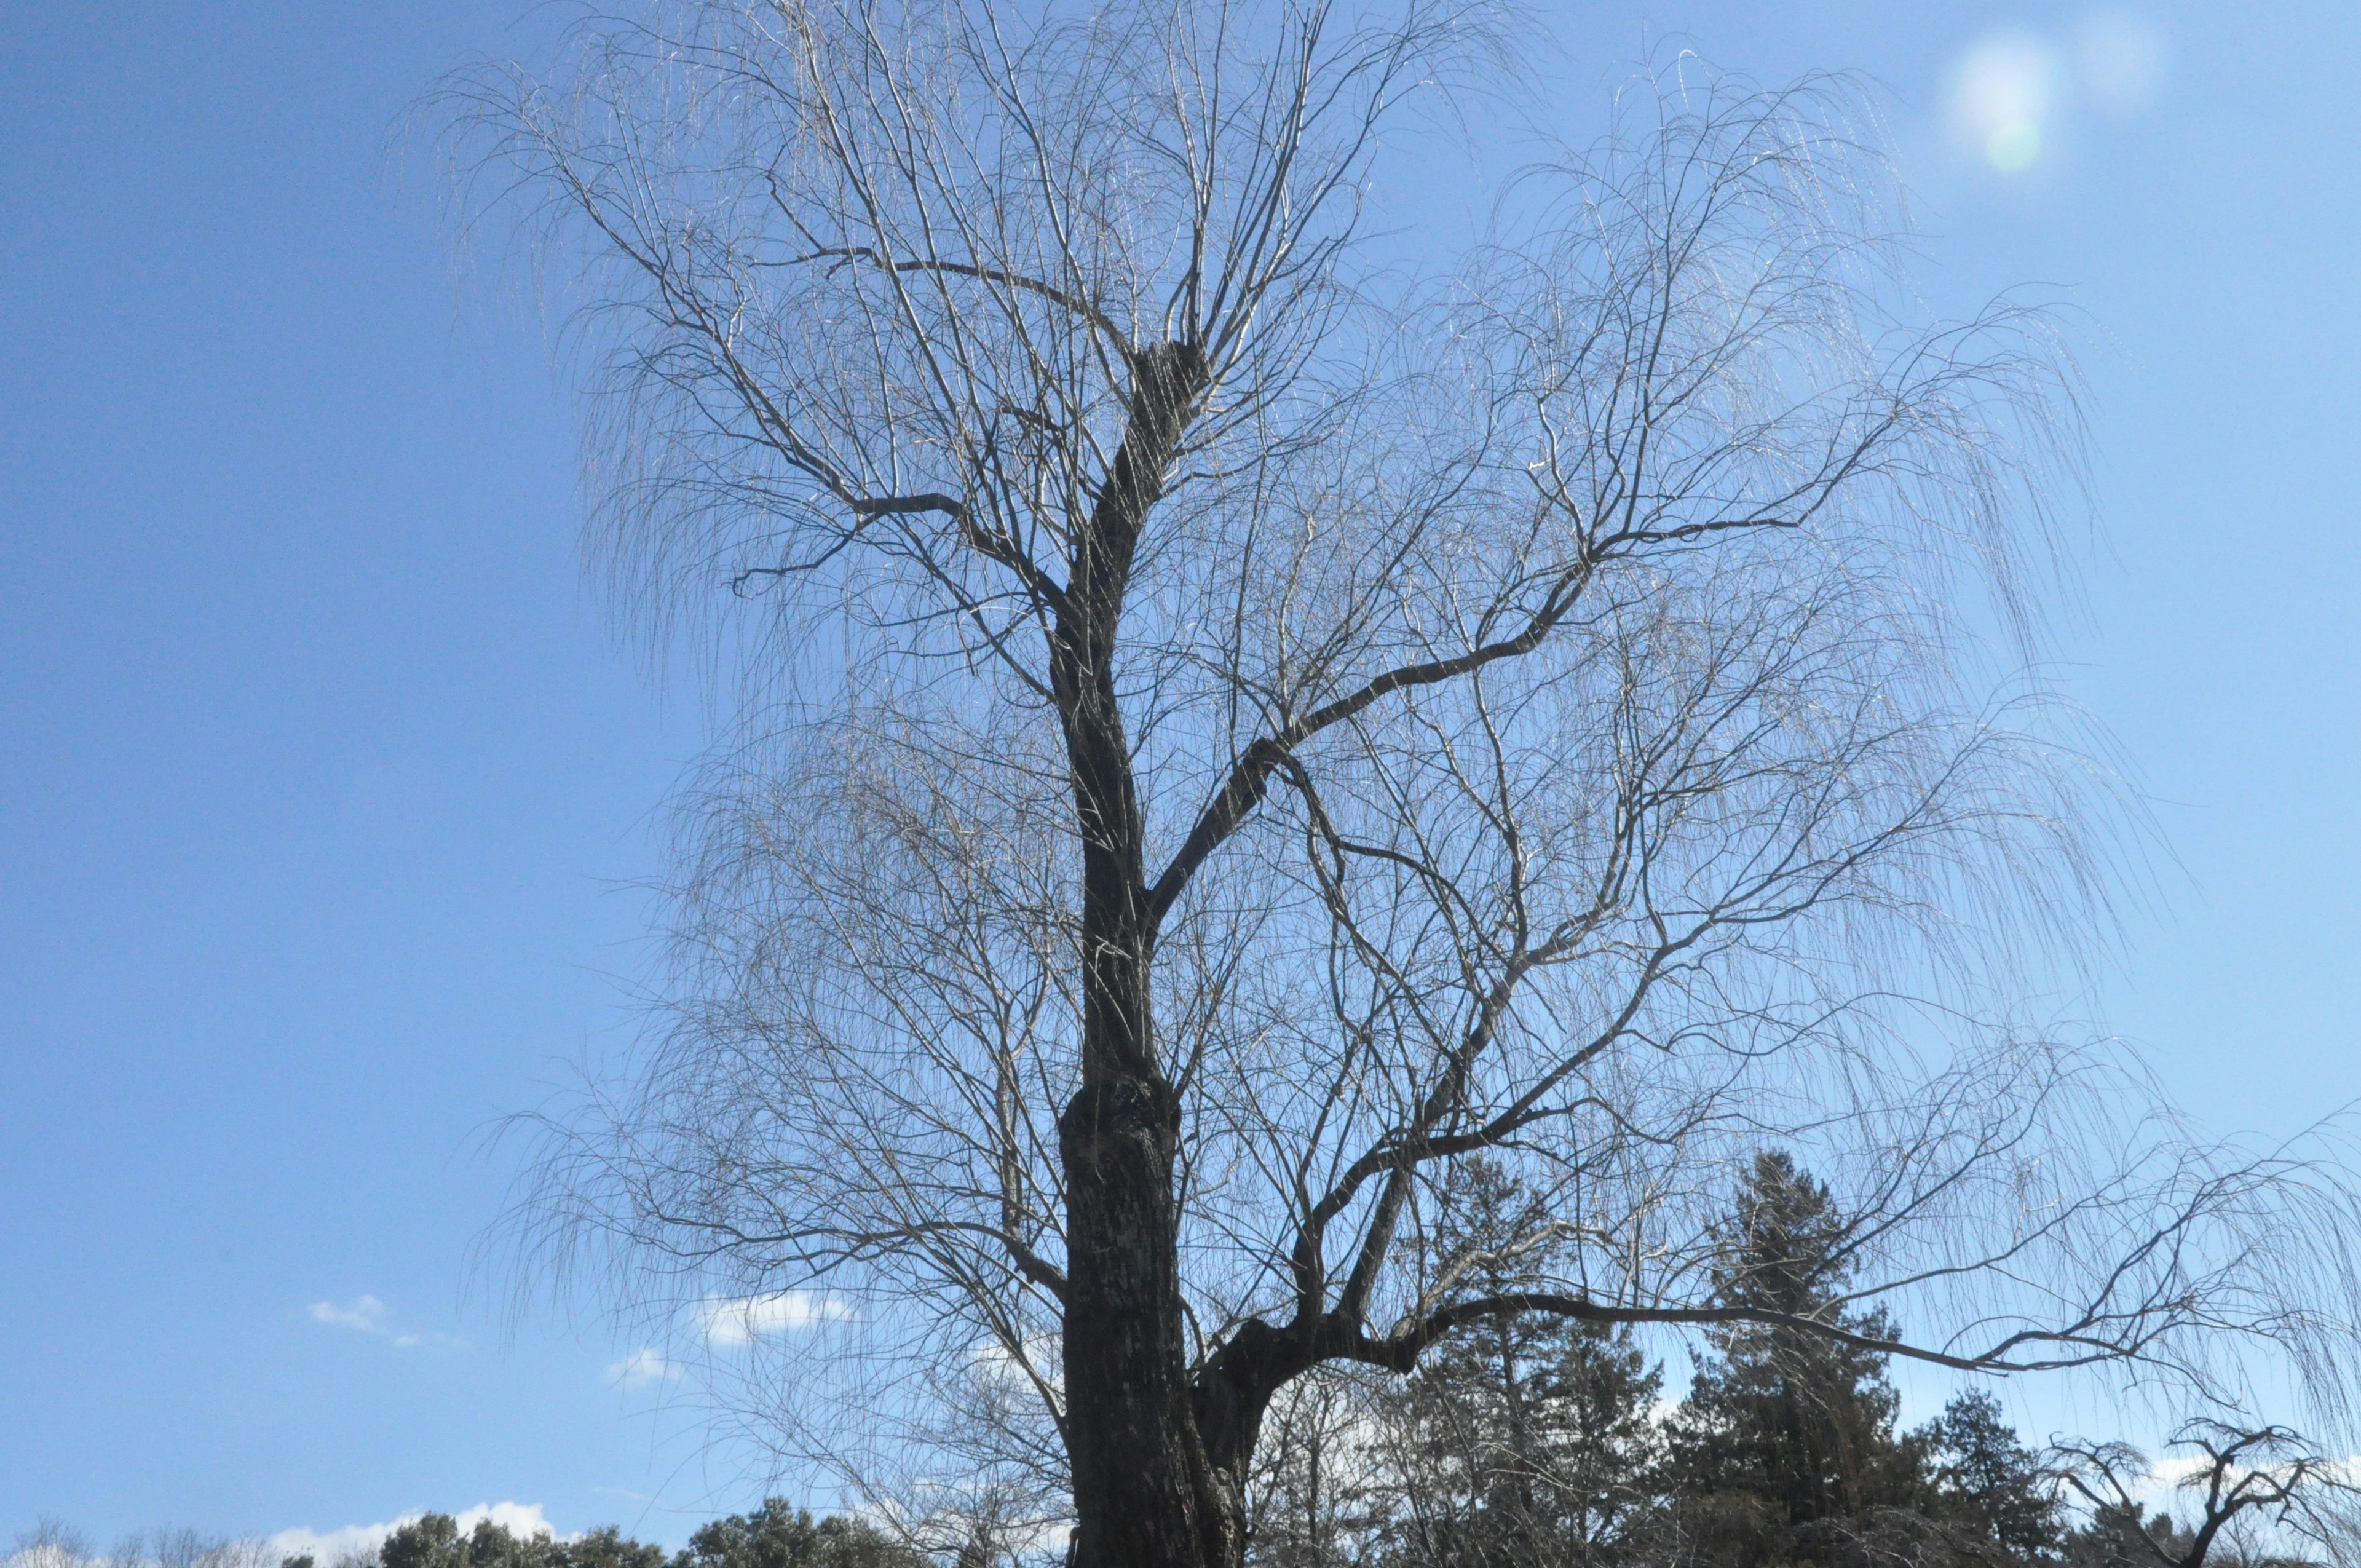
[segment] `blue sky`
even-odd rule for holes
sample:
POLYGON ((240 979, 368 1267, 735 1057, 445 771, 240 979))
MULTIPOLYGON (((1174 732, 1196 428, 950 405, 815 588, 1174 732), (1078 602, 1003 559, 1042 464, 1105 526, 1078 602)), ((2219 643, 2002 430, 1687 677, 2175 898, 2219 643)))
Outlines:
MULTIPOLYGON (((496 275, 455 284, 426 170, 384 154, 403 108, 466 52, 529 49, 548 21, 521 5, 14 5, 0 16, 0 1535, 54 1511, 104 1538, 152 1521, 268 1533, 514 1498, 568 1531, 611 1519, 661 1541, 759 1495, 747 1455, 701 1445, 674 1383, 614 1376, 640 1345, 544 1312, 509 1326, 466 1266, 510 1175, 483 1130, 628 1036, 652 809, 699 739, 694 701, 659 692, 609 640, 575 567, 571 434, 535 321, 496 275)), ((2139 769, 2173 853, 2158 909, 2135 910, 2101 1005, 2178 1095, 2219 1126, 2287 1131, 2359 1096, 2361 681, 2352 649, 2361 589, 2360 14, 2348 5, 1913 7, 1801 0, 1784 5, 1564 6, 1565 123, 1593 125, 1618 65, 1668 35, 1767 82, 1820 67, 1860 70, 1882 83, 1927 233, 1922 286, 1951 311, 2028 280, 2064 287, 2089 318, 2103 539, 2083 553, 2088 608, 2067 623, 2061 683, 2111 726, 2139 769)))

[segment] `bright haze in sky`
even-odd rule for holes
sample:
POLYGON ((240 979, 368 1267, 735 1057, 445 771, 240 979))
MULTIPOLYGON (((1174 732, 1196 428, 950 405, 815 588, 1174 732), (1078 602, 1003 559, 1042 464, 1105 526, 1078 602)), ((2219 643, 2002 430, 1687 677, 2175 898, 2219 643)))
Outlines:
MULTIPOLYGON (((429 159, 388 139, 434 77, 472 53, 532 52, 553 22, 520 5, 126 4, 0 10, 0 1537, 56 1513, 98 1539, 155 1522, 338 1541, 420 1508, 505 1508, 568 1533, 609 1520, 660 1541, 761 1496, 758 1455, 702 1438, 683 1358, 810 1331, 834 1309, 818 1296, 708 1303, 664 1343, 533 1306, 514 1317, 468 1250, 499 1211, 515 1156, 486 1131, 630 1040, 658 804, 700 739, 694 696, 657 686, 614 643, 577 574, 573 438, 525 293, 493 258, 454 284, 429 159)), ((1560 6, 1555 128, 1586 140, 1632 60, 1681 45, 1766 83, 1833 68, 1873 82, 1924 232, 1919 287, 1947 314, 2026 282, 2072 302, 2092 379, 2098 534, 2074 536, 2084 592, 2064 613, 2057 683, 2119 737, 2169 846, 2087 1010, 2110 1022, 2208 1126, 2287 1134, 2359 1095, 2361 675, 2352 648, 2361 598, 2361 10, 2348 4, 1943 6, 1799 3, 1560 6)), ((1397 223, 1427 197, 1384 192, 1397 223)))

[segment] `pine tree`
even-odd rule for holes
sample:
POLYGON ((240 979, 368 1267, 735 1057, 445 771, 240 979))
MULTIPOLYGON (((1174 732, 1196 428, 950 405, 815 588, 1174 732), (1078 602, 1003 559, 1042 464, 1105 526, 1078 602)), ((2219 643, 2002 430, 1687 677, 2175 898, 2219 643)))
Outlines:
POLYGON ((2019 1564, 2054 1558, 2063 1545, 2059 1498, 2045 1482, 2039 1458, 2026 1447, 2003 1417, 1998 1401, 1983 1390, 1971 1390, 1955 1397, 1918 1436, 1933 1460, 1934 1504, 1959 1553, 2019 1564))
POLYGON ((392 1531, 377 1554, 379 1568, 666 1568, 667 1555, 662 1548, 626 1538, 616 1526, 601 1527, 563 1542, 545 1533, 520 1536, 489 1519, 479 1519, 469 1534, 462 1536, 453 1515, 429 1512, 392 1531))
MULTIPOLYGON (((1895 1433, 1897 1396, 1885 1373, 1885 1356, 1798 1327, 1742 1322, 1721 1332, 1669 1428, 1666 1480, 1687 1550, 1707 1561, 1742 1567, 1784 1561, 1826 1563, 1850 1560, 1882 1513, 1917 1509, 1928 1497, 1925 1441, 1895 1433)), ((1821 1322, 1872 1338, 1891 1338, 1894 1328, 1881 1312, 1844 1312, 1839 1293, 1850 1270, 1849 1227, 1826 1190, 1782 1150, 1762 1153, 1727 1224, 1728 1260, 1717 1276, 1715 1302, 1821 1322)))
POLYGON ((546 1533, 521 1536, 487 1518, 464 1536, 452 1515, 429 1512, 392 1531, 378 1553, 377 1568, 926 1568, 926 1559, 862 1520, 835 1516, 819 1519, 774 1497, 747 1514, 727 1516, 699 1528, 685 1551, 668 1559, 662 1548, 626 1538, 609 1525, 561 1542, 546 1533))

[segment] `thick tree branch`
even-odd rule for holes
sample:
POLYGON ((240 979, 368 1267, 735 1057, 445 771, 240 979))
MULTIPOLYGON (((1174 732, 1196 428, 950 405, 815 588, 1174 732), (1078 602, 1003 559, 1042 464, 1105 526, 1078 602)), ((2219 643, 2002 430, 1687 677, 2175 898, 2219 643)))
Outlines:
POLYGON ((891 272, 928 272, 958 276, 1006 286, 1038 296, 1072 313, 1096 329, 1128 364, 1136 353, 1124 332, 1098 307, 1079 295, 1043 281, 1003 269, 972 263, 923 259, 896 259, 872 247, 822 247, 782 262, 763 263, 772 266, 807 265, 817 260, 864 260, 891 272))
POLYGON ((1280 762, 1305 740, 1337 723, 1355 717, 1394 691, 1444 683, 1534 651, 1574 607, 1590 570, 1587 560, 1559 574, 1541 605, 1518 635, 1481 645, 1457 656, 1399 666, 1376 676, 1356 690, 1286 725, 1275 735, 1257 740, 1242 752, 1149 893, 1150 924, 1159 926, 1196 871, 1236 829, 1267 792, 1269 779, 1280 762))
POLYGON ((1749 1308, 1642 1308, 1603 1305, 1585 1297, 1548 1292, 1512 1292, 1467 1299, 1435 1310, 1382 1338, 1356 1341, 1342 1357, 1397 1371, 1411 1370, 1422 1352, 1455 1329, 1482 1319, 1531 1312, 1603 1325, 1653 1324, 1702 1327, 1752 1324, 1812 1334, 1851 1348, 1928 1363, 1956 1370, 1997 1373, 2062 1369, 2120 1357, 2120 1347, 2111 1342, 2072 1332, 2031 1331, 2010 1335, 1980 1354, 1961 1354, 1861 1333, 1819 1320, 1749 1308), (2074 1354, 2034 1360, 2012 1358, 2020 1346, 2038 1343, 2081 1346, 2074 1354))

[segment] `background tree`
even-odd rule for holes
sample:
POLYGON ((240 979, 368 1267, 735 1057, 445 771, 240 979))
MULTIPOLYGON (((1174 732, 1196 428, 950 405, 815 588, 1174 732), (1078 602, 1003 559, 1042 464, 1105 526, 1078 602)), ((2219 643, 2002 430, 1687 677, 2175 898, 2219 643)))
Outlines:
POLYGON ((30 1530, 19 1531, 15 1538, 10 1562, 13 1568, 76 1568, 92 1556, 88 1537, 60 1518, 43 1514, 30 1530))
POLYGON ((262 1539, 208 1533, 186 1527, 137 1530, 124 1534, 108 1553, 95 1553, 86 1534, 54 1516, 41 1516, 31 1530, 16 1534, 12 1553, 5 1560, 8 1568, 268 1568, 278 1560, 262 1539))
POLYGON ((480 1546, 487 1558, 486 1568, 515 1555, 519 1551, 548 1543, 537 1538, 518 1543, 505 1527, 485 1519, 477 1530, 462 1538, 455 1516, 430 1511, 393 1530, 379 1549, 379 1561, 383 1568, 466 1568, 480 1546))
POLYGON ((1256 1472, 1249 1486, 1248 1562, 1255 1568, 1333 1568, 1368 1562, 1402 1504, 1400 1456, 1386 1425, 1394 1412, 1364 1379, 1337 1368, 1296 1380, 1273 1402, 1255 1459, 1256 1472))
MULTIPOLYGON (((2021 1567, 2056 1562, 2063 1541, 2056 1475, 2020 1440, 1988 1391, 1965 1390, 1923 1428, 1900 1432, 1883 1356, 1857 1348, 1833 1358, 1824 1338, 1763 1332, 1725 1336, 1724 1354, 1701 1368, 1691 1398, 1660 1424, 1653 1406, 1659 1380, 1622 1332, 1539 1319, 1510 1319, 1507 1334, 1478 1328, 1432 1355, 1400 1390, 1335 1379, 1278 1409, 1253 1557, 1265 1563, 1867 1562, 2021 1567)), ((1780 1299, 1789 1315, 1818 1315, 1841 1280, 1848 1221, 1831 1209, 1826 1190, 1783 1156, 1764 1156, 1725 1224, 1745 1241, 1729 1290, 1780 1299)), ((1521 1186, 1488 1160, 1455 1172, 1434 1231, 1458 1289, 1490 1295, 1514 1290, 1545 1269, 1559 1235, 1521 1186)))
MULTIPOLYGON (((839 1516, 819 1519, 773 1497, 748 1513, 726 1516, 700 1527, 679 1553, 627 1537, 615 1526, 603 1526, 561 1540, 546 1530, 522 1536, 491 1519, 482 1519, 464 1533, 454 1515, 428 1510, 393 1528, 378 1546, 345 1555, 337 1568, 919 1568, 936 1559, 890 1536, 868 1520, 839 1516)), ((37 1530, 19 1535, 6 1568, 263 1568, 274 1559, 261 1539, 213 1536, 189 1529, 141 1530, 125 1537, 109 1555, 93 1554, 85 1537, 59 1521, 44 1518, 37 1530)), ((284 1564, 309 1563, 306 1556, 279 1559, 284 1564)))
POLYGON ((1751 1316, 1712 1336, 1714 1350, 1668 1427, 1667 1478, 1687 1529, 1708 1558, 1719 1562, 1832 1561, 1850 1555, 1850 1542, 1873 1512, 1916 1508, 1927 1491, 1924 1445, 1896 1431, 1898 1398, 1886 1373, 1887 1345, 1898 1338, 1896 1327, 1877 1310, 1847 1313, 1840 1305, 1857 1240, 1855 1222, 1834 1209, 1828 1191, 1781 1150, 1758 1156, 1750 1182, 1729 1222, 1729 1249, 1713 1299, 1751 1316))
MULTIPOLYGON (((1542 1313, 1493 1316, 1436 1348, 1381 1412, 1388 1464, 1379 1481, 1393 1515, 1388 1560, 1450 1568, 1619 1563, 1623 1535, 1650 1500, 1658 1442, 1653 1407, 1661 1381, 1626 1329, 1542 1313)), ((1441 1274, 1459 1295, 1490 1299, 1547 1284, 1567 1241, 1521 1183, 1488 1159, 1455 1169, 1440 1195, 1433 1243, 1443 1255, 1441 1274)))
POLYGON ((2298 1431, 2276 1425, 2254 1427, 2202 1417, 2184 1424, 2166 1445, 2181 1459, 2172 1496, 2190 1511, 2182 1520, 2163 1510, 2148 1516, 2142 1499, 2152 1471, 2145 1455, 2126 1443, 2070 1442, 2053 1448, 2054 1475, 2092 1510, 2090 1519, 2067 1545, 2070 1562, 2096 1568, 2201 1568, 2224 1557, 2244 1564, 2296 1561, 2313 1551, 2334 1557, 2345 1548, 2361 1481, 2349 1461, 2333 1457, 2298 1431))
POLYGON ((691 1536, 687 1548, 674 1560, 674 1568, 916 1568, 928 1559, 863 1520, 833 1515, 815 1522, 809 1511, 792 1508, 782 1499, 770 1498, 751 1513, 723 1517, 702 1527, 691 1536))
POLYGON ((1508 1318, 1795 1329, 1845 1343, 1888 1297, 1933 1332, 1886 1350, 1993 1371, 2126 1360, 2186 1372, 2243 1333, 2327 1376, 2350 1300, 2318 1294, 2301 1166, 2119 1135, 2102 1063, 2046 1036, 2016 995, 2029 970, 2103 922, 2082 779, 2014 668, 2036 635, 2018 562, 2042 537, 2071 389, 2039 316, 2011 306, 1934 327, 1899 316, 1888 177, 1830 83, 1765 94, 1690 71, 1630 96, 1619 133, 1591 155, 1545 150, 1482 244, 1419 269, 1381 269, 1363 238, 1376 163, 1422 105, 1443 115, 1535 47, 1526 17, 1486 5, 718 0, 585 23, 545 71, 488 65, 451 86, 467 161, 536 222, 555 276, 582 283, 598 553, 622 605, 658 638, 716 608, 737 673, 730 738, 685 803, 668 1014, 631 1071, 554 1115, 522 1207, 536 1283, 611 1264, 628 1299, 694 1309, 802 1290, 831 1304, 774 1409, 782 1440, 915 1508, 944 1477, 1070 1497, 1077 1565, 1237 1563, 1264 1416, 1289 1384, 1332 1362, 1399 1376, 1464 1331, 1508 1318), (1801 1143, 1858 1220, 1845 1295, 1808 1320, 1733 1296, 1720 1210, 1765 1142, 1801 1143), (1572 1244, 1543 1288, 1458 1296, 1423 1235, 1455 1161, 1510 1161, 1572 1244), (1984 652, 1968 630, 1989 607, 2016 641, 1984 652))
POLYGON ((463 1536, 453 1515, 429 1511, 392 1530, 374 1556, 375 1568, 666 1568, 669 1558, 664 1549, 623 1537, 617 1526, 599 1527, 562 1541, 546 1531, 522 1537, 489 1518, 480 1519, 463 1536))
POLYGON ((1987 1390, 1972 1389, 1954 1397, 1934 1421, 1922 1431, 1921 1440, 1932 1462, 1937 1509, 1958 1554, 1984 1562, 2027 1563, 2056 1559, 2065 1542, 2061 1499, 2040 1455, 2027 1447, 2004 1418, 1998 1402, 1987 1390))
POLYGON ((600 1527, 561 1541, 547 1532, 521 1537, 491 1519, 479 1519, 470 1532, 461 1534, 454 1516, 431 1511, 393 1530, 374 1558, 374 1568, 917 1568, 930 1559, 864 1520, 839 1516, 818 1519, 774 1497, 751 1512, 722 1517, 699 1527, 678 1554, 624 1537, 616 1526, 600 1527))

